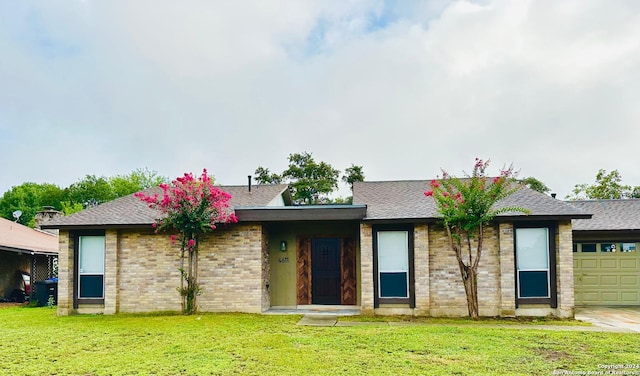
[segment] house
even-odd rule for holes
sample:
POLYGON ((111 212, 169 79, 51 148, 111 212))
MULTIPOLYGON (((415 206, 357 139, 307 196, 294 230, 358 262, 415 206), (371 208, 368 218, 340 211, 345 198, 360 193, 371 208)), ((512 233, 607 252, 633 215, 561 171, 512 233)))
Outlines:
POLYGON ((640 305, 640 253, 638 249, 640 242, 640 199, 625 199, 623 200, 600 200, 572 201, 570 204, 594 215, 591 220, 577 219, 573 220, 575 295, 575 305, 640 305))
POLYGON ((36 230, 15 222, 0 217, 0 299, 7 300, 24 300, 23 292, 28 295, 29 291, 22 276, 25 272, 26 280, 34 286, 35 282, 44 280, 53 276, 53 272, 58 252, 58 239, 56 235, 42 231, 36 230))
MULTIPOLYGON (((353 205, 293 206, 287 185, 233 186, 219 187, 232 195, 231 205, 239 219, 238 223, 221 226, 200 245, 199 276, 202 292, 198 301, 200 311, 223 311, 258 312, 314 306, 353 307, 366 314, 400 314, 446 316, 467 315, 466 299, 458 268, 443 229, 438 223, 435 203, 424 195, 429 181, 355 182, 353 205)), ((168 234, 154 234, 151 225, 158 214, 132 195, 47 223, 42 227, 60 229, 60 247, 58 313, 105 313, 180 310, 180 300, 176 287, 180 282, 178 249, 172 246, 168 234)), ((498 203, 529 208, 530 214, 504 213, 486 228, 484 248, 479 273, 480 314, 487 316, 553 315, 567 318, 573 315, 572 219, 589 219, 590 214, 559 200, 525 188, 498 203)))

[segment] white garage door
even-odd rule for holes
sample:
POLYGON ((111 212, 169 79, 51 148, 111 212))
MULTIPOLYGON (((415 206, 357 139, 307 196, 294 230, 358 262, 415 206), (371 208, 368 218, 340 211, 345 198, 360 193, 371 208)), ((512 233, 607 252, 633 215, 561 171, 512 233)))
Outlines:
POLYGON ((637 249, 637 243, 624 243, 620 242, 602 243, 584 243, 574 244, 574 271, 575 305, 640 305, 640 253, 637 249))

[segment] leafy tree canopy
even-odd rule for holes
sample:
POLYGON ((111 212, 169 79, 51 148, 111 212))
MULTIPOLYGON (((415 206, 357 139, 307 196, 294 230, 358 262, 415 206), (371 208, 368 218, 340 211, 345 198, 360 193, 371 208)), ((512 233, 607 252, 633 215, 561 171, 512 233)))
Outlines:
POLYGON ((550 190, 543 182, 533 177, 528 177, 521 180, 521 182, 529 188, 536 191, 547 194, 550 190))
POLYGON ((15 220, 13 213, 18 210, 22 212, 17 222, 32 227, 35 225, 35 216, 38 211, 42 210, 43 206, 51 206, 57 209, 61 209, 61 203, 64 199, 64 191, 56 185, 46 183, 40 184, 31 182, 27 182, 13 187, 0 198, 0 215, 5 218, 11 220, 15 220))
POLYGON ((604 169, 600 169, 596 175, 596 180, 594 184, 576 184, 571 194, 564 198, 571 200, 598 199, 612 199, 635 198, 640 198, 640 186, 633 187, 629 185, 622 184, 622 176, 616 169, 608 173, 604 169))
POLYGON ((159 176, 156 171, 152 171, 146 169, 137 169, 128 174, 109 177, 99 177, 95 175, 88 175, 64 189, 52 184, 46 183, 40 184, 29 182, 13 187, 0 198, 0 216, 13 220, 12 213, 18 210, 23 211, 18 223, 33 227, 35 223, 35 214, 45 206, 50 206, 57 210, 62 211, 67 215, 74 213, 86 208, 155 186, 167 181, 167 178, 159 176))
MULTIPOLYGON (((280 174, 272 173, 268 168, 258 167, 255 171, 256 181, 261 184, 274 184, 286 182, 290 185, 293 191, 293 198, 296 203, 303 204, 318 204, 331 202, 328 195, 337 190, 340 175, 340 171, 334 168, 329 164, 323 161, 316 162, 311 153, 306 152, 290 154, 288 158, 289 164, 288 168, 280 174)), ((341 177, 343 181, 352 187, 354 182, 364 180, 363 167, 353 165, 345 170, 345 175, 341 177)), ((342 203, 352 201, 348 198, 346 199, 337 199, 336 202, 342 203)))

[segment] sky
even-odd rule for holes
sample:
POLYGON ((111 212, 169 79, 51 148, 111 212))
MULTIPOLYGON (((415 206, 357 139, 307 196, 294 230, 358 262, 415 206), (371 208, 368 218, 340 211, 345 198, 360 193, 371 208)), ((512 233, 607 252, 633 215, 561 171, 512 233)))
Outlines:
POLYGON ((640 185, 640 1, 604 0, 368 1, 162 1, 24 1, 0 0, 0 193, 25 182, 54 183, 64 188, 88 174, 111 177, 144 167, 170 178, 207 168, 219 184, 243 184, 259 165, 279 173, 287 167, 287 155, 304 151, 342 171, 352 164, 363 166, 366 180, 431 179, 445 170, 458 177, 471 170, 476 157, 492 160, 490 173, 512 163, 522 177, 534 176, 563 198, 577 183, 592 183, 599 168, 620 171, 625 184, 640 185))

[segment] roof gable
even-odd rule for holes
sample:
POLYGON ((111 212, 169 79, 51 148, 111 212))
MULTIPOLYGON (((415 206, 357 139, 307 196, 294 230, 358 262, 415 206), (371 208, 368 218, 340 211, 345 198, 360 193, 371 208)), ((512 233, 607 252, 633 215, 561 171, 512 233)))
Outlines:
POLYGON ((620 199, 618 200, 599 200, 569 201, 568 204, 587 212, 593 213, 593 217, 589 220, 581 219, 576 219, 572 221, 573 231, 594 231, 617 230, 640 230, 640 199, 620 199))
MULTIPOLYGON (((73 214, 69 216, 54 219, 41 226, 45 228, 88 227, 126 227, 130 226, 151 225, 158 216, 158 211, 149 208, 147 204, 131 194, 73 214)), ((255 186, 249 191, 247 186, 217 186, 231 195, 230 207, 243 206, 266 206, 278 196, 283 196, 285 204, 290 198, 288 194, 288 186, 284 184, 276 185, 261 185, 255 186)), ((158 186, 144 191, 148 195, 158 194, 162 196, 162 191, 158 186)))

